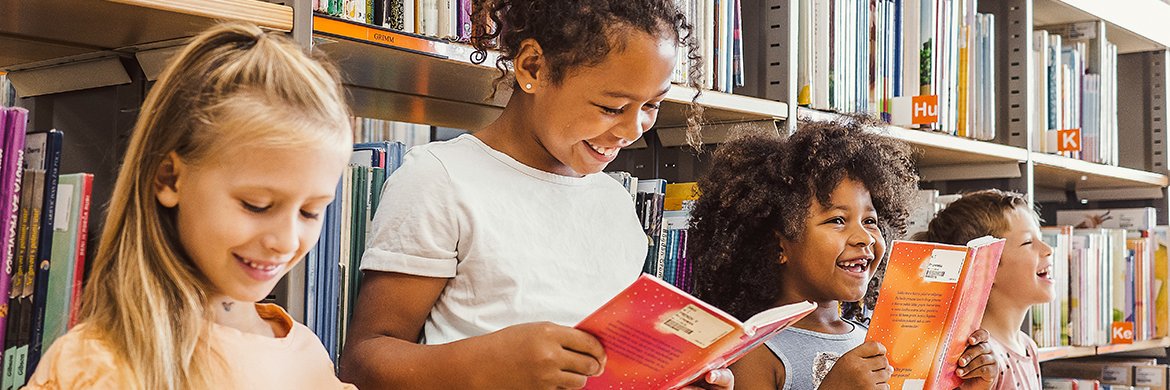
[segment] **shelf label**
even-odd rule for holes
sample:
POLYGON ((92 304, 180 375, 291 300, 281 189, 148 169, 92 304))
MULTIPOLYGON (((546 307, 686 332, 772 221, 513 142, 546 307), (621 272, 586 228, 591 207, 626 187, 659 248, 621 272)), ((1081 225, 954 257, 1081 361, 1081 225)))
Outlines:
POLYGON ((1075 152, 1081 150, 1081 129, 1073 129, 1057 130, 1057 136, 1058 142, 1057 151, 1062 152, 1075 152))
POLYGON ((1133 344, 1133 328, 1134 324, 1131 322, 1113 322, 1111 328, 1112 344, 1133 344))
POLYGON ((1097 21, 1089 21, 1087 22, 1074 23, 1069 25, 1066 34, 1066 39, 1073 40, 1084 40, 1097 38, 1097 21))
POLYGON ((924 96, 914 96, 912 100, 912 124, 929 124, 938 122, 938 95, 926 95, 924 96))

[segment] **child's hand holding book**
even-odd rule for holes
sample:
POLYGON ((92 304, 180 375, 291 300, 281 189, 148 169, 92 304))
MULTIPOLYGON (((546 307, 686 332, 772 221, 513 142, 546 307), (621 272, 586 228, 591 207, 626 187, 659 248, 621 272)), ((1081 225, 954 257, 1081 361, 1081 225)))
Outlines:
POLYGON ((956 373, 963 381, 961 390, 981 390, 993 388, 994 384, 1000 373, 1000 369, 990 346, 987 342, 990 336, 989 332, 984 329, 977 329, 968 339, 968 345, 959 359, 956 373))
POLYGON ((833 365, 831 370, 826 374, 819 387, 823 389, 856 389, 860 390, 879 389, 889 389, 887 384, 893 371, 886 356, 886 348, 881 344, 875 341, 868 341, 841 356, 833 365))

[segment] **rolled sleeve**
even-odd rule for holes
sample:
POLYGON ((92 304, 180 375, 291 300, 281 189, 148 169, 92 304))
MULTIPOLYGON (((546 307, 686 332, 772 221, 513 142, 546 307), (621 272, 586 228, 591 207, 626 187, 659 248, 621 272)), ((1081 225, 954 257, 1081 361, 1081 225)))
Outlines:
POLYGON ((404 273, 418 276, 447 278, 454 277, 459 260, 457 247, 460 237, 460 220, 450 177, 440 160, 424 148, 414 148, 406 157, 402 166, 389 177, 383 189, 382 199, 371 223, 370 234, 360 267, 363 270, 404 273))

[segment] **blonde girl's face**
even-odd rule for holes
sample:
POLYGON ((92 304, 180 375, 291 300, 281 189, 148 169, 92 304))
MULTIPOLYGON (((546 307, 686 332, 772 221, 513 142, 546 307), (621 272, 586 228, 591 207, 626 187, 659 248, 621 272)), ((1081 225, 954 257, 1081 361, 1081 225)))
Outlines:
POLYGON ((829 205, 823 205, 813 199, 802 237, 799 241, 791 241, 781 237, 782 259, 781 282, 787 296, 816 302, 839 301, 858 301, 863 297, 877 265, 884 253, 886 244, 878 224, 878 216, 867 187, 852 179, 846 177, 832 193, 829 205))
POLYGON ((334 191, 349 156, 337 148, 271 148, 240 146, 230 146, 222 156, 212 156, 207 164, 197 166, 184 163, 172 154, 173 170, 173 186, 161 186, 156 195, 162 205, 176 209, 178 233, 182 246, 195 264, 209 279, 217 293, 245 302, 256 302, 265 298, 281 277, 293 267, 316 242, 321 231, 325 209, 334 197, 334 191))
POLYGON ((1001 237, 1006 240, 991 293, 991 299, 1006 299, 1026 307, 1034 304, 1048 302, 1054 299, 1055 295, 1051 257, 1054 250, 1041 239, 1041 232, 1034 214, 1025 207, 1016 207, 1005 213, 1009 228, 1001 237))
POLYGON ((670 87, 670 77, 674 68, 676 48, 672 40, 657 38, 643 32, 635 31, 627 35, 624 49, 613 50, 601 64, 570 70, 559 85, 538 85, 534 100, 535 108, 532 118, 538 131, 535 135, 539 143, 553 158, 552 167, 543 167, 554 173, 577 176, 600 172, 614 159, 621 148, 630 145, 655 123, 661 103, 670 87))

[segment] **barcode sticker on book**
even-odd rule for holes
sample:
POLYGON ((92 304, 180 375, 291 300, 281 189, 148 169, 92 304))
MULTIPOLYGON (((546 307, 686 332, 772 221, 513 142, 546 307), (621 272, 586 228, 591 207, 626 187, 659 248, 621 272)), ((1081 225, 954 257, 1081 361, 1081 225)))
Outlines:
POLYGON ((930 258, 925 262, 922 277, 926 282, 957 283, 961 272, 966 255, 966 251, 960 251, 944 249, 934 249, 931 254, 930 258))
POLYGON ((702 348, 707 347, 732 331, 734 327, 723 320, 709 313, 693 304, 689 304, 674 314, 668 317, 660 324, 663 330, 676 335, 702 348))
POLYGON ((903 383, 902 390, 920 390, 924 389, 925 385, 925 380, 921 379, 906 379, 903 383))

